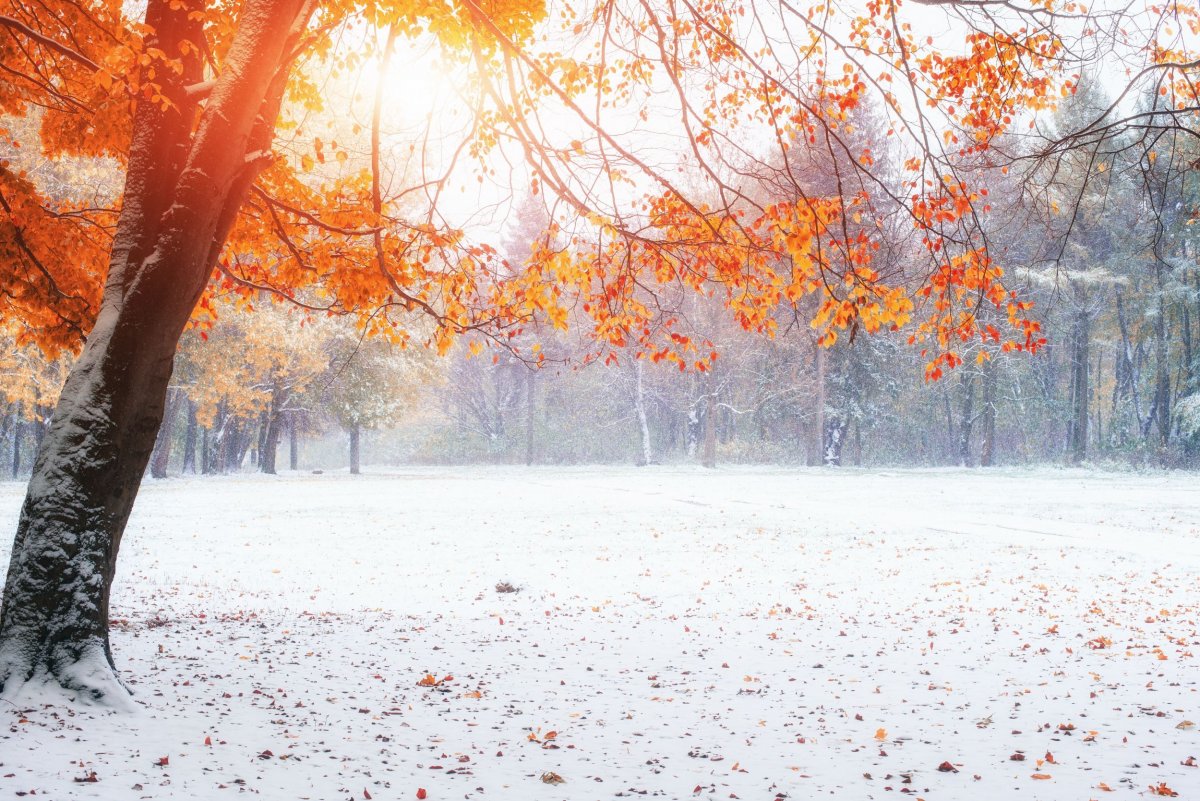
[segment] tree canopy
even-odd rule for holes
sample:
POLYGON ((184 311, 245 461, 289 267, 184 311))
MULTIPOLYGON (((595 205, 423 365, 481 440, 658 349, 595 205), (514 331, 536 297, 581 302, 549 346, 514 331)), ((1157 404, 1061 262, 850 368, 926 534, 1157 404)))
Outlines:
MULTIPOLYGON (((1005 288, 1003 255, 992 252, 979 224, 989 210, 987 165, 1004 166, 1012 154, 997 139, 1034 124, 1030 116, 1074 92, 1081 66, 1104 44, 1121 48, 1112 63, 1146 44, 1144 62, 1127 66, 1125 82, 1154 84, 1172 112, 1194 109, 1193 68, 1184 45, 1197 25, 1194 9, 1176 6, 1093 13, 1077 3, 820 3, 809 6, 708 2, 565 4, 464 1, 446 4, 321 2, 289 54, 280 124, 226 241, 198 313, 202 317, 215 293, 273 294, 321 311, 361 315, 372 333, 407 341, 414 308, 436 321, 427 338, 444 351, 454 336, 473 329, 503 341, 535 322, 587 325, 604 350, 632 345, 654 357, 705 367, 710 348, 690 338, 673 285, 719 295, 744 328, 770 332, 775 310, 816 292, 815 324, 828 334, 907 325, 927 353, 930 377, 958 364, 970 341, 1033 351, 1042 338, 1023 301, 1005 288), (389 58, 433 46, 444 69, 469 72, 457 99, 465 119, 451 147, 411 141, 402 166, 380 129, 391 103, 389 58), (551 220, 521 261, 506 261, 496 236, 456 220, 446 196, 470 175, 491 182, 498 172, 547 198, 551 220), (327 134, 337 76, 373 87, 369 122, 327 134), (883 219, 900 215, 925 254, 904 270, 876 262, 883 219), (819 192, 790 166, 797 148, 836 168, 819 192), (886 139, 864 146, 852 122, 866 103, 879 109, 886 139), (984 304, 1000 308, 1006 332, 978 318, 984 304), (893 167, 880 169, 881 149, 891 151, 893 167), (928 35, 935 23, 951 35, 928 35)), ((196 127, 242 23, 243 5, 175 1, 171 13, 186 13, 186 31, 165 41, 150 20, 131 20, 126 3, 16 3, 0 20, 0 58, 9 77, 0 88, 8 155, 0 174, 7 223, 0 234, 8 269, 0 278, 5 320, 19 323, 18 338, 52 350, 77 348, 97 311, 121 194, 112 178, 127 166, 132 110, 149 103, 196 127), (88 160, 91 173, 54 181, 32 173, 31 164, 45 158, 88 160)), ((1111 140, 1114 131, 1165 124, 1115 104, 1111 111, 1047 141, 1047 154, 1111 140)), ((1173 113, 1169 124, 1188 126, 1192 117, 1173 113)))

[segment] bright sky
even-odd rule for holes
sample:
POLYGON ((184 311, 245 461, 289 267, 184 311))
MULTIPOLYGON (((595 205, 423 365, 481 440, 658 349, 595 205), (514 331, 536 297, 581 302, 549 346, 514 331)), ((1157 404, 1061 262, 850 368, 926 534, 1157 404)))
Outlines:
MULTIPOLYGON (((440 177, 450 162, 458 162, 437 203, 448 221, 494 243, 502 237, 512 203, 527 194, 531 173, 515 143, 501 143, 488 162, 490 172, 481 179, 476 161, 461 148, 472 120, 470 105, 478 89, 468 69, 460 65, 448 65, 435 41, 400 41, 385 80, 384 142, 393 157, 396 188, 440 177)), ((650 112, 643 120, 637 115, 640 107, 603 111, 605 127, 617 133, 622 141, 634 144, 642 155, 670 171, 677 168, 690 149, 678 126, 678 99, 665 87, 646 99, 650 112)), ((952 20, 944 8, 909 4, 905 6, 905 16, 917 31, 932 37, 952 53, 954 43, 963 41, 964 23, 952 20)), ((546 104, 538 115, 545 137, 560 147, 575 139, 595 143, 586 126, 574 115, 557 104, 546 104)), ((1100 61, 1099 77, 1111 94, 1123 88, 1129 68, 1124 62, 1140 54, 1109 52, 1100 61)), ((368 129, 374 84, 372 67, 367 65, 356 89, 358 100, 347 104, 347 114, 368 129)), ((587 56, 587 42, 549 30, 538 46, 587 56)), ((746 134, 745 148, 762 156, 769 145, 767 138, 755 145, 755 134, 746 134)), ((607 181, 598 168, 591 179, 583 169, 582 181, 607 181)), ((634 198, 636 185, 619 191, 618 198, 634 198)), ((912 100, 899 93, 907 116, 913 109, 912 100)), ((851 15, 847 12, 831 19, 839 25, 851 15)))

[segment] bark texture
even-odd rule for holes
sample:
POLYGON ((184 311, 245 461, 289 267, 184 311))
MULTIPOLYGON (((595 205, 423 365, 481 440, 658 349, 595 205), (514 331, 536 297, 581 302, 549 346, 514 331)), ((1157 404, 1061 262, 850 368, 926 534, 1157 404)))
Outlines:
MULTIPOLYGON (((159 429, 179 336, 202 292, 250 183, 265 161, 257 155, 269 149, 286 79, 285 57, 312 11, 305 0, 250 0, 242 8, 238 32, 203 111, 184 89, 204 78, 199 56, 192 47, 180 75, 159 76, 172 108, 142 102, 135 111, 124 194, 100 311, 82 354, 67 379, 50 428, 39 449, 16 534, 0 612, 0 693, 16 696, 27 682, 56 682, 80 698, 125 706, 130 702, 115 673, 108 637, 109 599, 123 533, 159 429)), ((202 40, 198 22, 189 18, 189 3, 150 0, 145 19, 154 34, 149 44, 170 53, 180 52, 179 42, 202 40)))

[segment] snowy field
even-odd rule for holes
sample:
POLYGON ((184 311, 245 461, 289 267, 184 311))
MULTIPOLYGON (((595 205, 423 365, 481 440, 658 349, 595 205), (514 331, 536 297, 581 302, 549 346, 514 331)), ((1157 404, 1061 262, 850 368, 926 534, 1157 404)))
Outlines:
MULTIPOLYGON (((147 482, 126 536, 113 607, 115 656, 142 709, 133 716, 51 702, 4 708, 0 744, 0 798, 219 799, 251 794, 265 799, 749 799, 1111 799, 1173 795, 1200 800, 1200 480, 1194 475, 937 471, 445 468, 348 475, 303 475, 147 482)), ((6 561, 24 487, 0 482, 0 559, 6 561)))

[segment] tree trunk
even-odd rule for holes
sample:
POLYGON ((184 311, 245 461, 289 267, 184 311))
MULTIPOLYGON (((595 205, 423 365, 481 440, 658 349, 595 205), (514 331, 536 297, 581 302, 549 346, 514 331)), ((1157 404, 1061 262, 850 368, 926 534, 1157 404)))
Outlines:
POLYGON ((214 472, 214 468, 210 438, 210 427, 204 426, 201 431, 201 442, 200 453, 201 473, 204 475, 210 475, 214 472))
POLYGON ((0 418, 0 442, 5 441, 11 436, 15 436, 15 427, 19 422, 19 418, 14 411, 6 411, 1 420, 0 418))
POLYGON ((995 456, 996 405, 995 396, 996 371, 993 357, 986 362, 984 366, 983 379, 982 440, 980 452, 980 466, 989 467, 994 464, 995 456))
POLYGON ((350 473, 357 476, 361 471, 361 454, 360 445, 361 427, 356 424, 349 429, 350 463, 350 473))
POLYGON ((1160 443, 1163 447, 1168 445, 1170 437, 1171 414, 1169 350, 1167 341, 1166 308, 1166 289, 1164 285, 1165 266, 1160 260, 1155 267, 1157 290, 1157 316, 1155 322, 1155 357, 1156 365, 1154 406, 1160 443))
POLYGON ((953 463, 957 456, 957 445, 956 428, 954 419, 952 402, 950 396, 949 381, 942 382, 941 393, 946 429, 945 447, 947 463, 953 463))
POLYGON ((527 369, 525 380, 526 399, 525 397, 526 415, 525 423, 526 427, 525 460, 528 467, 534 463, 534 375, 532 367, 527 369))
POLYGON ((258 447, 258 464, 261 472, 273 475, 277 474, 277 452, 284 412, 280 410, 287 405, 291 394, 290 389, 281 386, 277 376, 272 374, 272 392, 270 405, 264 413, 258 447))
POLYGON ((963 392, 961 413, 958 430, 958 464, 962 467, 968 467, 972 466, 971 453, 971 442, 975 417, 974 407, 975 375, 963 372, 960 380, 963 392))
POLYGON ((150 0, 146 13, 149 46, 180 57, 181 71, 161 70, 155 78, 171 104, 136 103, 124 194, 99 313, 81 354, 68 375, 48 433, 38 451, 16 533, 0 613, 0 693, 17 697, 25 683, 48 676, 82 699, 129 706, 128 694, 116 676, 108 636, 109 600, 121 538, 159 429, 178 339, 209 278, 245 194, 269 148, 287 76, 280 62, 293 41, 292 26, 310 13, 303 0, 249 0, 241 7, 238 32, 197 126, 198 100, 184 89, 204 78, 199 50, 181 48, 182 41, 202 42, 201 20, 190 17, 189 4, 150 0))
POLYGON ((265 424, 265 433, 260 447, 259 460, 260 469, 264 473, 273 475, 277 473, 276 467, 278 444, 280 429, 280 415, 276 413, 270 413, 265 424))
MULTIPOLYGON (((1131 401, 1135 427, 1135 431, 1143 431, 1143 425, 1139 389, 1140 378, 1139 371, 1139 360, 1135 356, 1126 319, 1122 292, 1116 292, 1116 304, 1118 324, 1121 336, 1121 348, 1118 354, 1116 370, 1117 377, 1113 400, 1113 413, 1110 422, 1110 431, 1119 412, 1119 401, 1125 396, 1131 401)), ((1120 440, 1123 445, 1126 440, 1126 432, 1123 428, 1120 433, 1120 440)))
POLYGON ((182 473, 196 473, 197 420, 196 415, 196 404, 189 397, 186 402, 187 410, 187 421, 185 434, 182 473))
POLYGON ((703 383, 706 390, 705 399, 703 446, 701 460, 702 467, 710 468, 716 468, 716 432, 717 391, 715 379, 710 368, 703 383))
POLYGON ((298 415, 294 410, 289 416, 289 424, 288 428, 289 438, 289 469, 293 471, 298 470, 298 415))
POLYGON ((1076 309, 1071 338, 1070 419, 1068 426, 1068 449, 1071 462, 1078 463, 1085 461, 1087 454, 1089 421, 1090 371, 1090 320, 1085 297, 1077 300, 1080 307, 1076 309))
POLYGON ((152 477, 156 479, 166 478, 169 463, 175 418, 179 405, 181 392, 177 389, 172 391, 168 391, 163 420, 156 439, 152 455, 150 468, 152 477))
POLYGON ((826 465, 827 442, 826 421, 826 406, 827 402, 826 383, 826 348, 819 344, 815 344, 814 360, 815 380, 815 386, 811 453, 809 461, 810 465, 826 465))
POLYGON ((634 363, 635 371, 635 410, 638 421, 641 440, 641 457, 638 465, 649 465, 653 463, 653 455, 652 444, 646 411, 644 383, 643 377, 644 371, 643 359, 636 359, 634 363))
POLYGON ((11 473, 12 478, 15 479, 19 478, 21 467, 21 441, 25 423, 18 414, 15 420, 12 432, 11 473))
POLYGON ((49 410, 44 407, 39 406, 36 410, 36 419, 32 422, 34 437, 35 447, 40 448, 48 430, 49 414, 49 410))
POLYGON ((228 472, 230 460, 230 444, 232 439, 236 438, 236 426, 224 411, 224 401, 218 406, 217 426, 214 431, 213 454, 213 473, 224 473, 228 472))
POLYGON ((1092 374, 1092 383, 1097 389, 1096 403, 1092 405, 1094 417, 1092 424, 1097 451, 1104 452, 1104 436, 1103 405, 1100 401, 1099 388, 1103 386, 1103 350, 1098 354, 1092 374))
POLYGON ((1180 307, 1180 326, 1182 334, 1184 387, 1189 391, 1193 389, 1195 384, 1194 379, 1192 324, 1190 310, 1185 302, 1180 307))
POLYGON ((235 472, 241 471, 251 450, 251 446, 255 444, 255 440, 251 435, 250 425, 237 427, 237 436, 234 440, 234 446, 230 450, 229 472, 235 472))
POLYGON ((250 464, 255 467, 262 468, 262 455, 265 448, 265 440, 267 435, 269 424, 269 417, 268 413, 264 411, 259 413, 259 419, 255 437, 251 441, 249 452, 250 464))
POLYGON ((842 463, 846 437, 849 427, 849 419, 836 412, 825 416, 826 422, 826 429, 823 444, 822 464, 827 467, 839 467, 842 463))

